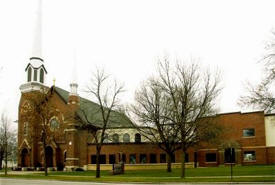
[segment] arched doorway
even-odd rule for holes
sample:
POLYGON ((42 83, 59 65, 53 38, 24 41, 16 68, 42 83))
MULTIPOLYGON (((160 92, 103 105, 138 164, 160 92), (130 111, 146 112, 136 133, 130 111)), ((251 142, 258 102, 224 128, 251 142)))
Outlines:
POLYGON ((46 161, 47 167, 53 167, 53 149, 49 146, 47 146, 45 150, 46 152, 45 151, 46 155, 46 161))
POLYGON ((25 147, 21 152, 21 167, 27 167, 29 162, 28 151, 25 147))

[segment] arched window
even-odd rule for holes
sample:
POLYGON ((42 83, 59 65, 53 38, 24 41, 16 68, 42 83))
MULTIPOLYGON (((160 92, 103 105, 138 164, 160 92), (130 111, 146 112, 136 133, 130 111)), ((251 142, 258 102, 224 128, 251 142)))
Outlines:
POLYGON ((118 143, 119 141, 119 135, 117 134, 113 134, 113 135, 112 139, 113 143, 118 143))
POLYGON ((28 69, 28 82, 32 81, 31 80, 32 74, 32 68, 30 66, 28 69))
POLYGON ((127 133, 126 132, 123 136, 123 142, 130 142, 130 135, 127 133))
POLYGON ((138 133, 136 133, 135 136, 135 143, 141 143, 141 135, 138 133))
POLYGON ((103 143, 108 143, 108 133, 107 135, 105 132, 104 137, 103 143))
POLYGON ((44 83, 44 70, 42 69, 40 69, 40 82, 43 83, 44 83))
POLYGON ((34 81, 37 81, 37 69, 34 69, 34 81))

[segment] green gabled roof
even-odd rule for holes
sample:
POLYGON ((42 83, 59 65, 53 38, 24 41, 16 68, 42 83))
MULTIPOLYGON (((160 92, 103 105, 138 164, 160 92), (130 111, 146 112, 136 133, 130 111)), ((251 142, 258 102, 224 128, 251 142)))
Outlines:
MULTIPOLYGON (((80 97, 80 107, 78 111, 77 110, 77 114, 83 122, 84 124, 87 123, 86 119, 84 115, 87 115, 88 121, 88 122, 94 124, 91 126, 100 127, 100 129, 103 125, 102 116, 101 117, 100 106, 96 103, 91 101, 84 98, 80 97)), ((110 118, 109 125, 108 123, 107 128, 132 128, 134 127, 132 123, 128 117, 124 114, 119 112, 113 111, 112 112, 110 118)), ((55 90, 60 97, 67 103, 68 101, 69 96, 69 92, 65 90, 58 87, 54 87, 55 90)))

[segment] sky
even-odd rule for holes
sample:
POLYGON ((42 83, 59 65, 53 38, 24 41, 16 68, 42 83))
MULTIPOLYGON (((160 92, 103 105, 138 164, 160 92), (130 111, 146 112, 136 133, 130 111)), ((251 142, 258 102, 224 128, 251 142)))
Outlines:
MULTIPOLYGON (((218 104, 221 112, 247 111, 237 105, 238 98, 245 93, 244 85, 246 81, 257 83, 262 77, 262 64, 260 60, 264 52, 265 43, 270 39, 270 33, 275 25, 275 13, 274 9, 275 1, 257 0, 165 0, 43 0, 42 41, 42 49, 44 64, 48 72, 46 84, 49 86, 53 85, 53 79, 56 78, 56 85, 69 91, 69 85, 72 78, 73 61, 76 60, 78 85, 78 91, 81 96, 87 96, 84 90, 96 68, 104 68, 106 72, 110 74, 125 85, 126 92, 121 96, 122 103, 128 104, 133 102, 135 89, 139 87, 140 83, 156 72, 157 57, 168 54, 187 61, 191 56, 200 59, 200 65, 221 70, 223 90, 219 98, 218 104)), ((0 65, 2 69, 0 73, 0 111, 6 110, 13 121, 18 119, 18 106, 21 93, 18 86, 26 82, 25 68, 29 61, 33 40, 35 14, 37 0, 0 0, 0 65)))

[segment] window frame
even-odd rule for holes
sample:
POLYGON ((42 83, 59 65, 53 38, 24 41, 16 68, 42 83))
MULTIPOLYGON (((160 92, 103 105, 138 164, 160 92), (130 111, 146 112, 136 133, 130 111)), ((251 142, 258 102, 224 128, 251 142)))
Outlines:
POLYGON ((44 71, 41 67, 40 71, 39 80, 40 83, 44 83, 44 78, 45 74, 44 76, 44 71))
POLYGON ((256 151, 252 150, 248 151, 244 151, 243 154, 243 161, 246 162, 255 162, 256 160, 256 151), (248 154, 252 154, 252 159, 250 160, 245 158, 245 154, 246 156, 248 154), (254 153, 254 157, 253 155, 254 153))
POLYGON ((135 135, 135 143, 141 143, 141 134, 137 133, 135 135))
POLYGON ((157 154, 155 153, 150 153, 149 159, 149 163, 153 163, 151 164, 157 163, 157 154))
POLYGON ((34 69, 34 75, 33 79, 34 77, 33 81, 37 81, 38 72, 37 69, 34 69))
POLYGON ((130 135, 127 133, 126 132, 123 136, 123 142, 125 143, 129 143, 130 141, 130 135))
POLYGON ((209 153, 205 153, 205 162, 208 163, 217 163, 217 153, 215 152, 207 152, 209 153), (213 156, 215 155, 215 161, 213 160, 208 160, 210 155, 214 155, 213 156))
POLYGON ((28 68, 27 77, 27 82, 31 82, 32 80, 32 68, 30 67, 28 68))
POLYGON ((115 132, 112 136, 112 143, 119 143, 119 135, 116 133, 115 132))
POLYGON ((140 164, 144 164, 147 163, 147 155, 143 153, 141 154, 140 155, 140 160, 139 158, 140 162, 139 160, 140 164))
POLYGON ((243 130, 242 137, 244 138, 248 138, 255 137, 255 128, 244 128, 243 130), (247 134, 246 131, 248 131, 248 134, 251 130, 253 130, 253 135, 246 135, 245 136, 245 132, 247 134))
POLYGON ((136 154, 129 154, 129 164, 137 164, 137 161, 136 154), (131 158, 132 157, 134 157, 134 161, 135 159, 134 163, 132 163, 131 158))
POLYGON ((116 155, 114 154, 109 154, 109 164, 115 164, 116 162, 116 155))

